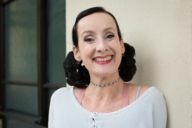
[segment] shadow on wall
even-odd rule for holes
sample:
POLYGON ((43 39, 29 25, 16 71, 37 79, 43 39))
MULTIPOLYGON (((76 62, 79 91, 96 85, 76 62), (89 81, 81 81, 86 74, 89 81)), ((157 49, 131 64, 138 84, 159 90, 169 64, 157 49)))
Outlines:
POLYGON ((157 80, 158 80, 157 76, 158 78, 156 71, 156 66, 157 68, 155 61, 152 57, 150 59, 150 56, 149 56, 144 53, 137 53, 136 58, 137 71, 136 74, 134 81, 135 81, 139 84, 145 84, 151 86, 156 86, 157 80), (141 54, 142 54, 142 56, 138 55, 141 54))

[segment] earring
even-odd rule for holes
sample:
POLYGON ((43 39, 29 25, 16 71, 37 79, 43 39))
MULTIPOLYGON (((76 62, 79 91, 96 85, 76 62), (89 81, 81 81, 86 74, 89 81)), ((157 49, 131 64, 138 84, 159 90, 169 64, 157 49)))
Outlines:
POLYGON ((81 66, 85 66, 82 60, 81 66))
POLYGON ((81 62, 80 61, 76 61, 76 71, 78 74, 79 70, 79 66, 81 66, 81 62))

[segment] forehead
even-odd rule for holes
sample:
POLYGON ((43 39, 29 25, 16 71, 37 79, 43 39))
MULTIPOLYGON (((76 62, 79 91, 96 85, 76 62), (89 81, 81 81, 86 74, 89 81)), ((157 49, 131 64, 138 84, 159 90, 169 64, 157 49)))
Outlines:
POLYGON ((80 31, 80 33, 84 31, 95 31, 104 29, 108 28, 112 28, 116 30, 116 28, 117 30, 116 25, 114 20, 109 14, 100 12, 99 13, 95 13, 87 16, 83 18, 78 22, 78 26, 77 27, 79 33, 80 31))

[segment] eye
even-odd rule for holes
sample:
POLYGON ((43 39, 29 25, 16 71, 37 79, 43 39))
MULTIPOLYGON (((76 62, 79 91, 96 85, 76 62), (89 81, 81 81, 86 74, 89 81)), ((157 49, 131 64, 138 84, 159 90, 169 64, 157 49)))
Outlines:
POLYGON ((85 43, 86 42, 91 42, 95 40, 92 38, 84 38, 85 43))
POLYGON ((83 40, 85 41, 83 42, 92 43, 95 41, 95 38, 92 36, 85 36, 83 40))
POLYGON ((109 40, 113 39, 115 36, 114 34, 107 34, 105 38, 109 40))
POLYGON ((110 34, 106 37, 109 38, 113 38, 115 36, 112 34, 110 34))

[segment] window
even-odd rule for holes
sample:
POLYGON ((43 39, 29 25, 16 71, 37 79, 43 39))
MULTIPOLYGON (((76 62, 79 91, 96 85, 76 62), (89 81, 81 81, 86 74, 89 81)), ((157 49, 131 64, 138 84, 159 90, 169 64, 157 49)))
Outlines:
POLYGON ((0 124, 4 128, 33 128, 36 126, 46 127, 47 124, 49 99, 53 91, 60 86, 65 86, 64 75, 62 65, 65 54, 65 0, 59 0, 55 1, 53 0, 7 0, 2 4, 1 2, 0 13, 0 30, 1 32, 0 37, 2 37, 0 41, 1 50, 0 61, 0 81, 1 79, 0 88, 0 124))

